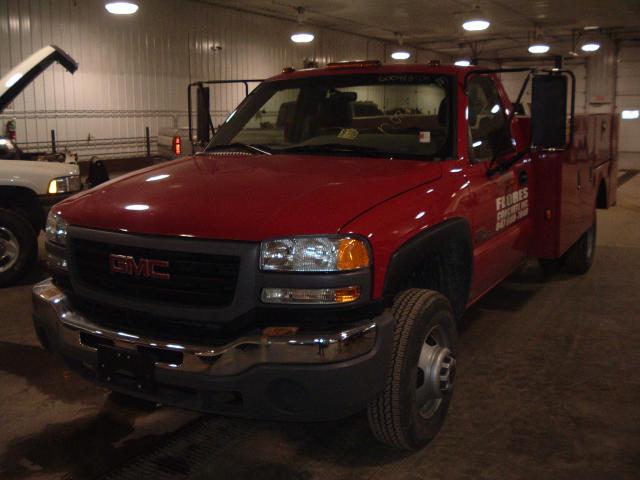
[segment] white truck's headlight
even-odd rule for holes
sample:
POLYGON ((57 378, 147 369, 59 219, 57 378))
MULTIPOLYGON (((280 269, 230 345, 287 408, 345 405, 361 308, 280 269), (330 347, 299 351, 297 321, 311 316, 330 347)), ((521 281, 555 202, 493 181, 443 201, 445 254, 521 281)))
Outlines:
POLYGON ((47 218, 45 233, 46 240, 59 245, 65 245, 67 235, 68 223, 57 213, 50 211, 47 218))
POLYGON ((349 236, 331 235, 333 236, 304 236, 263 241, 261 245, 260 258, 260 268, 265 271, 290 272, 336 272, 356 270, 369 267, 371 262, 368 244, 364 240, 349 236))
POLYGON ((48 187, 48 193, 51 194, 67 193, 79 191, 81 188, 80 176, 76 175, 68 176, 55 178, 50 181, 48 187))

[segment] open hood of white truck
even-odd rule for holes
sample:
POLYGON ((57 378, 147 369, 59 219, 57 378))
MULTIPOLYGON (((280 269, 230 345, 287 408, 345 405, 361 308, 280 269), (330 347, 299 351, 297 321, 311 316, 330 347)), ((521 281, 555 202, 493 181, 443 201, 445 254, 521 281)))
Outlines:
POLYGON ((68 54, 58 47, 50 45, 38 50, 20 63, 0 79, 0 113, 41 73, 49 67, 52 63, 57 62, 61 64, 69 73, 74 73, 78 67, 78 63, 68 54))

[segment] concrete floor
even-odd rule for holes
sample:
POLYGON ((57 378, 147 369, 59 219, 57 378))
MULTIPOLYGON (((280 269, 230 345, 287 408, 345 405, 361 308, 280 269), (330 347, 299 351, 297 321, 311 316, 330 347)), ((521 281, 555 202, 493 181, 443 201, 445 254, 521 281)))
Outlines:
POLYGON ((40 348, 31 327, 29 285, 45 275, 39 269, 22 285, 0 291, 0 478, 10 478, 187 478, 352 479, 485 478, 606 479, 640 478, 640 264, 640 174, 620 187, 618 207, 600 213, 596 262, 585 277, 558 275, 544 280, 535 263, 528 264, 466 313, 461 334, 458 382, 449 417, 440 435, 425 450, 412 454, 390 452, 369 437, 364 415, 327 424, 282 424, 207 416, 165 407, 154 409, 116 403, 105 391, 80 380, 66 370, 60 361, 40 348))

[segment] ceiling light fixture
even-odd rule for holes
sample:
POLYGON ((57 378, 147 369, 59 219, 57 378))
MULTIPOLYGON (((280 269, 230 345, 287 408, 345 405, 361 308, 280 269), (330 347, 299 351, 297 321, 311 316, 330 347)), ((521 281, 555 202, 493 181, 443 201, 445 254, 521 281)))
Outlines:
POLYGON ((393 51, 390 55, 392 59, 397 60, 406 60, 411 57, 411 53, 406 49, 402 48, 403 42, 403 36, 400 32, 395 32, 394 34, 396 38, 399 48, 393 51))
POLYGON ((540 43, 538 42, 533 44, 528 47, 528 51, 533 54, 542 54, 546 53, 550 50, 550 46, 544 43, 540 43))
POLYGON ((549 45, 544 39, 544 35, 539 25, 534 25, 534 30, 532 39, 529 44, 528 51, 532 54, 542 54, 547 53, 550 49, 549 45))
POLYGON ((460 60, 456 60, 454 64, 457 66, 459 66, 466 67, 471 65, 471 64, 470 60, 464 59, 458 59, 460 60))
POLYGON ((315 39, 315 35, 307 29, 302 29, 302 24, 304 19, 305 9, 302 7, 297 7, 296 11, 297 11, 298 30, 292 34, 290 38, 292 42, 297 43, 311 43, 315 39))
POLYGON ((391 58, 395 60, 406 60, 410 58, 411 56, 410 52, 404 51, 395 51, 391 54, 391 58))
POLYGON ((139 8, 137 4, 133 2, 121 1, 123 2, 110 2, 105 4, 105 8, 109 13, 117 15, 130 15, 135 13, 139 8))
POLYGON ((313 41, 315 37, 314 34, 307 32, 298 32, 300 33, 295 33, 290 36, 291 40, 295 43, 309 43, 313 41))
POLYGON ((479 5, 475 5, 472 13, 468 19, 462 25, 463 29, 469 31, 482 31, 488 29, 491 23, 481 13, 479 5))
POLYGON ((601 45, 597 42, 589 42, 587 43, 586 43, 581 46, 581 50, 585 52, 594 52, 600 49, 601 45))

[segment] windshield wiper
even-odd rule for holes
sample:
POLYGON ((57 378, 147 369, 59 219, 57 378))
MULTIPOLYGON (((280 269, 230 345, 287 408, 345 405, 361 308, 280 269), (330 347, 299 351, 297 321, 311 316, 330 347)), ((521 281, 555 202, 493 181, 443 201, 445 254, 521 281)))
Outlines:
POLYGON ((209 145, 203 152, 210 152, 215 150, 233 148, 242 148, 262 154, 271 155, 272 153, 267 147, 263 145, 251 144, 247 144, 239 142, 232 142, 234 143, 215 145, 209 145))
POLYGON ((390 156, 395 155, 391 152, 384 151, 373 147, 369 147, 358 145, 354 145, 338 143, 332 143, 328 144, 319 144, 315 145, 311 144, 294 146, 280 149, 277 150, 277 153, 307 153, 326 153, 347 152, 379 156, 390 156))

